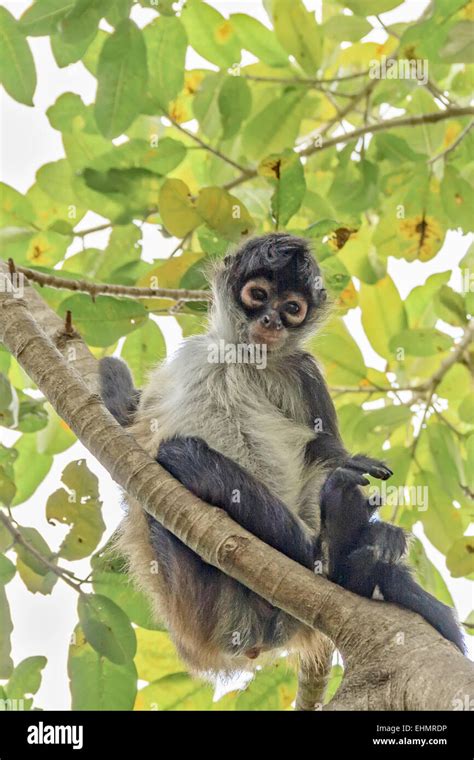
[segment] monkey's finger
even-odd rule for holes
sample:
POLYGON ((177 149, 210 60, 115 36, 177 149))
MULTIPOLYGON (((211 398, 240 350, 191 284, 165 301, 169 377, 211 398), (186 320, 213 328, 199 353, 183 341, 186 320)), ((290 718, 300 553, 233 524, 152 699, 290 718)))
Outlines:
POLYGON ((352 469, 345 467, 338 467, 327 479, 325 486, 329 488, 341 488, 354 487, 358 485, 363 486, 368 485, 369 481, 365 478, 361 472, 356 469, 352 469))
POLYGON ((393 471, 381 461, 362 455, 356 455, 350 458, 344 465, 345 467, 354 469, 364 474, 368 474, 378 479, 385 480, 389 478, 393 475, 393 471))

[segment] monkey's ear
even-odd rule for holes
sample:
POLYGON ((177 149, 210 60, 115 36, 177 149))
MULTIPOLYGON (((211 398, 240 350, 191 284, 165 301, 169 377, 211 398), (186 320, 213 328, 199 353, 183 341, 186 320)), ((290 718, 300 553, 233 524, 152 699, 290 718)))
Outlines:
POLYGON ((226 255, 223 260, 223 263, 226 268, 229 267, 232 261, 232 255, 228 254, 230 255, 226 255))

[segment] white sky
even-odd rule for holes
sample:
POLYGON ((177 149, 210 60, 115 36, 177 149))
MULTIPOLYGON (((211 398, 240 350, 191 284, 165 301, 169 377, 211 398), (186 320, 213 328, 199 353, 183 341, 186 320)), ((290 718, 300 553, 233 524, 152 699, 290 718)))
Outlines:
MULTIPOLYGON (((36 171, 45 163, 62 158, 64 154, 59 132, 51 128, 45 112, 63 92, 70 91, 79 94, 87 104, 95 99, 96 81, 79 62, 62 70, 56 66, 47 38, 29 38, 39 77, 33 109, 17 103, 2 90, 0 95, 1 131, 0 145, 1 180, 24 192, 33 184, 36 171)), ((76 619, 76 594, 59 579, 51 596, 34 595, 27 591, 17 575, 7 588, 15 628, 12 637, 14 663, 28 656, 40 654, 48 656, 48 663, 43 673, 43 682, 34 703, 45 709, 69 709, 70 697, 66 673, 68 644, 76 619)), ((53 548, 58 546, 64 533, 64 528, 50 525, 45 520, 45 504, 50 493, 59 487, 61 473, 65 465, 73 459, 86 458, 89 467, 99 478, 104 518, 109 536, 121 517, 119 490, 108 474, 81 444, 77 443, 63 454, 56 456, 50 473, 31 499, 15 509, 15 515, 20 523, 37 528, 53 548)), ((432 273, 455 267, 467 250, 472 236, 464 237, 456 232, 449 232, 442 250, 435 259, 426 263, 390 259, 389 270, 403 298, 432 273)), ((456 604, 460 618, 464 619, 473 607, 473 586, 466 580, 452 578, 446 569, 444 557, 426 540, 419 525, 414 532, 423 539, 428 555, 442 573, 456 604)), ((161 256, 166 257, 176 244, 174 239, 163 240, 154 226, 145 223, 143 227, 143 256, 148 260, 161 256)), ((359 309, 355 309, 347 316, 346 321, 368 364, 382 370, 385 363, 372 349, 361 327, 359 309)), ((268 24, 268 20, 260 2, 216 0, 207 0, 225 15, 234 12, 245 12, 268 24)), ((385 23, 417 19, 427 5, 427 1, 407 0, 402 6, 383 15, 385 23)), ((174 319, 162 317, 157 320, 164 333, 169 351, 173 351, 181 338, 181 330, 174 319)), ((3 0, 2 4, 17 18, 31 4, 29 0, 3 0)), ((133 17, 141 27, 154 16, 153 12, 134 6, 133 17)), ((106 231, 89 236, 87 242, 89 247, 104 247, 110 233, 106 231)), ((190 49, 187 63, 188 67, 214 68, 190 49)), ((69 565, 79 577, 87 577, 89 563, 85 560, 69 565)), ((11 446, 18 437, 17 433, 0 428, 1 443, 11 446)), ((101 223, 102 218, 90 212, 81 223, 81 229, 101 223)), ((366 39, 383 42, 387 35, 382 29, 372 31, 366 39)), ((320 10, 320 0, 306 0, 307 8, 320 10)), ((450 285, 460 288, 460 274, 453 275, 450 285)), ((244 62, 251 61, 253 57, 244 52, 244 62)), ((376 26, 376 19, 369 17, 376 26)))

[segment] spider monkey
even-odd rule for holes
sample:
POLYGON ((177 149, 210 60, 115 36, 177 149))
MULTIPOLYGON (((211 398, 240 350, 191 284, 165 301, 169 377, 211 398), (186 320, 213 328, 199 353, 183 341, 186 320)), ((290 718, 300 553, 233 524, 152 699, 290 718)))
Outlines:
MULTIPOLYGON (((137 392, 125 362, 111 357, 101 360, 102 396, 107 407, 122 425, 131 425, 130 431, 161 465, 194 494, 210 504, 222 508, 245 529, 305 567, 314 569, 317 562, 329 579, 364 597, 381 596, 419 613, 445 637, 463 651, 463 638, 451 609, 421 589, 401 560, 406 552, 406 536, 401 529, 374 519, 376 510, 359 487, 367 485, 366 473, 383 480, 393 473, 384 463, 360 454, 351 456, 343 446, 335 410, 317 362, 300 346, 324 319, 327 302, 319 268, 305 240, 285 233, 273 233, 251 239, 219 264, 213 276, 213 300, 208 333, 188 338, 170 359, 154 370, 144 391, 137 392), (219 344, 244 347, 243 361, 212 361, 212 350, 219 344), (252 363, 252 350, 258 345, 266 350, 266 367, 252 363)), ((118 546, 127 559, 134 581, 147 592, 157 616, 166 622, 179 653, 192 672, 200 674, 232 673, 246 669, 264 653, 288 649, 323 670, 333 647, 322 633, 312 630, 202 560, 130 498, 128 512, 119 531, 118 546)))

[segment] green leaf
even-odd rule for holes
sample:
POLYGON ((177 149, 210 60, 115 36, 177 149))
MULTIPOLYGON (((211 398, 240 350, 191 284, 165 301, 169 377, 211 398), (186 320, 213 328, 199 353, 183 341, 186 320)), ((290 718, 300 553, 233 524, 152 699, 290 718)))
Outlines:
POLYGON ((33 547, 36 551, 34 555, 27 547, 17 543, 15 544, 14 548, 17 554, 17 570, 22 580, 31 593, 40 593, 45 595, 49 595, 58 579, 58 576, 36 555, 38 554, 50 564, 57 564, 57 559, 42 536, 36 529, 27 527, 21 527, 20 532, 28 545, 33 547))
POLYGON ((148 316, 148 312, 143 305, 136 300, 126 299, 118 299, 107 296, 98 296, 93 303, 89 296, 84 294, 76 294, 62 301, 59 308, 59 314, 64 317, 67 311, 71 310, 74 325, 89 345, 103 347, 112 345, 122 336, 131 332, 144 323, 148 316))
POLYGON ((374 285, 361 284, 359 295, 359 301, 362 311, 362 324, 373 348, 379 355, 389 360, 394 358, 389 346, 391 338, 396 335, 407 327, 407 320, 404 306, 397 288, 390 276, 386 275, 383 279, 378 280, 374 285))
POLYGON ((342 682, 344 674, 344 670, 342 666, 337 664, 332 666, 330 673, 328 684, 325 692, 324 699, 324 704, 329 703, 333 698, 342 682))
POLYGON ((175 647, 167 633, 162 631, 153 631, 137 629, 137 653, 135 657, 135 662, 137 669, 139 679, 151 682, 155 682, 162 678, 172 674, 181 673, 185 670, 185 666, 178 656, 175 647))
POLYGON ((414 329, 406 329, 391 337, 389 344, 390 352, 391 350, 395 355, 400 348, 409 355, 416 356, 431 356, 448 351, 453 346, 453 341, 451 337, 433 328, 418 328, 414 329))
POLYGON ((239 131, 242 124, 247 118, 251 109, 252 99, 251 92, 246 80, 236 76, 230 76, 225 78, 218 94, 218 105, 221 117, 222 125, 222 139, 226 140, 236 135, 239 131))
POLYGON ((306 186, 303 166, 297 154, 287 150, 284 154, 270 156, 261 162, 258 169, 260 175, 268 178, 275 189, 271 203, 272 212, 277 228, 286 225, 292 216, 299 210, 306 191, 306 186))
POLYGON ((449 31, 444 44, 439 52, 439 56, 444 62, 453 63, 472 63, 474 58, 474 24, 468 19, 460 21, 452 27, 449 31))
POLYGON ((37 449, 36 435, 32 434, 23 434, 14 445, 18 453, 18 457, 14 464, 14 469, 15 481, 17 489, 15 497, 13 501, 13 505, 20 504, 28 499, 42 482, 49 471, 53 461, 52 456, 45 454, 40 454, 37 449))
POLYGON ((196 206, 196 211, 209 227, 216 230, 219 234, 231 241, 237 241, 240 237, 248 234, 254 228, 254 223, 243 203, 236 197, 218 187, 207 187, 200 190, 196 206))
POLYGON ((252 53, 265 64, 274 67, 288 66, 288 55, 279 43, 273 31, 269 29, 256 19, 248 15, 238 13, 230 15, 230 21, 238 37, 241 47, 252 53))
POLYGON ((271 153, 279 153, 285 150, 289 144, 293 144, 297 136, 302 116, 303 101, 305 97, 305 92, 300 90, 290 90, 268 104, 246 123, 243 135, 243 153, 253 159, 261 159, 262 155, 267 155, 271 153))
POLYGON ((105 42, 101 51, 97 71, 98 86, 95 107, 95 117, 100 131, 104 136, 112 138, 121 135, 132 123, 141 110, 147 84, 147 54, 142 32, 131 20, 127 19, 119 24, 114 32, 105 42))
POLYGON ((19 24, 24 34, 31 36, 44 36, 52 34, 57 30, 59 21, 71 11, 76 4, 76 0, 37 0, 24 12, 19 21, 19 24))
POLYGON ((97 33, 97 26, 92 26, 89 36, 77 40, 72 42, 65 41, 64 37, 59 33, 51 35, 50 39, 52 51, 57 64, 61 69, 82 59, 97 33))
POLYGON ((245 690, 237 698, 236 710, 284 710, 288 709, 295 697, 296 689, 296 676, 284 663, 279 663, 270 668, 266 668, 257 672, 252 680, 245 690))
POLYGON ((434 274, 427 278, 423 285, 418 286, 414 288, 410 292, 405 300, 405 307, 409 322, 411 328, 431 327, 434 326, 438 318, 435 312, 433 302, 435 296, 442 285, 447 283, 451 276, 451 270, 434 274))
POLYGON ((474 635, 474 610, 472 610, 467 617, 463 624, 465 627, 466 633, 470 635, 474 635))
POLYGON ((217 10, 201 0, 187 0, 181 14, 181 20, 185 27, 190 44, 199 55, 221 68, 227 68, 239 62, 241 57, 240 44, 231 22, 223 17, 217 10))
POLYGON ((458 413, 460 419, 472 425, 474 424, 474 397, 471 391, 471 395, 465 397, 459 406, 458 413))
POLYGON ((176 179, 168 179, 162 185, 159 196, 159 208, 161 217, 164 225, 170 234, 180 238, 184 237, 197 226, 198 226, 201 220, 193 202, 189 188, 182 180, 176 179))
POLYGON ((59 416, 51 406, 47 403, 46 408, 48 412, 48 424, 36 435, 38 454, 52 455, 61 453, 75 443, 76 437, 67 424, 59 416))
POLYGON ((179 18, 174 17, 159 16, 143 29, 143 34, 146 45, 148 62, 150 61, 148 87, 148 92, 152 101, 166 109, 170 101, 174 100, 183 87, 184 82, 185 59, 187 47, 187 34, 179 18))
POLYGON ((137 387, 143 387, 152 368, 166 356, 166 344, 160 329, 156 323, 149 319, 144 326, 127 337, 122 348, 121 355, 130 367, 137 387))
POLYGON ((13 668, 13 662, 11 658, 11 646, 10 637, 13 630, 13 624, 11 618, 9 606, 4 586, 0 584, 0 678, 5 679, 9 677, 13 668))
POLYGON ((28 226, 34 217, 34 213, 31 204, 27 198, 12 187, 4 183, 0 183, 0 226, 5 227, 23 227, 28 226))
POLYGON ((33 656, 25 659, 16 666, 6 686, 6 692, 9 699, 20 699, 24 698, 28 695, 32 695, 36 693, 40 687, 42 678, 41 672, 47 663, 47 658, 43 656, 33 656))
POLYGON ((135 633, 126 614, 113 602, 103 595, 81 594, 78 603, 78 612, 79 620, 88 643, 101 655, 107 657, 111 662, 120 665, 130 661, 136 654, 136 638, 135 633))
POLYGON ((77 0, 74 6, 59 22, 58 28, 64 41, 69 44, 74 44, 86 40, 90 43, 95 36, 101 19, 105 11, 109 4, 109 0, 77 0))
POLYGON ((449 550, 446 557, 446 561, 447 567, 453 577, 469 577, 474 575, 474 536, 463 536, 454 543, 449 550))
MULTIPOLYGON (((376 14, 383 13, 400 5, 400 0, 371 0, 370 8, 371 13, 376 14)), ((347 7, 356 14, 366 16, 368 12, 367 0, 337 0, 338 3, 347 7)))
POLYGON ((321 31, 324 38, 329 38, 338 42, 346 41, 355 42, 359 40, 372 30, 371 24, 365 19, 357 16, 338 15, 330 18, 322 26, 321 31))
POLYGON ((124 611, 131 621, 142 628, 154 630, 163 628, 154 619, 148 599, 143 592, 138 590, 131 582, 127 569, 125 560, 119 556, 113 545, 113 541, 109 541, 106 545, 93 556, 91 560, 93 571, 93 588, 95 593, 108 597, 124 611))
POLYGON ((433 466, 429 468, 438 473, 442 480, 446 497, 450 495, 452 499, 461 499, 461 493, 459 485, 463 479, 462 462, 459 448, 451 430, 441 423, 431 422, 427 428, 427 437, 433 466))
POLYGON ((464 326, 467 321, 464 300, 461 295, 453 290, 447 285, 442 285, 439 290, 434 299, 434 306, 437 316, 450 324, 457 326, 464 326))
POLYGON ((88 470, 85 460, 78 460, 67 465, 62 474, 62 480, 66 487, 57 490, 49 496, 46 507, 46 516, 49 523, 56 521, 62 525, 70 525, 71 529, 62 542, 58 552, 59 556, 71 561, 87 557, 95 550, 105 529, 105 525, 102 518, 97 477, 88 470))
POLYGON ((36 71, 33 57, 28 44, 19 28, 18 23, 6 8, 0 7, 0 81, 10 96, 19 102, 33 107, 33 97, 36 87, 36 71))
POLYGON ((163 137, 153 144, 147 141, 139 139, 132 139, 93 159, 89 164, 90 168, 104 172, 113 168, 143 168, 160 175, 167 175, 182 162, 186 155, 186 148, 180 141, 167 137, 163 137))
POLYGON ((325 327, 324 331, 310 340, 308 347, 317 359, 322 360, 328 383, 332 385, 345 385, 357 387, 363 387, 367 382, 367 371, 361 351, 351 336, 345 324, 341 318, 333 318, 325 327))
POLYGON ((72 700, 71 707, 72 711, 87 710, 132 710, 135 700, 137 685, 137 673, 133 661, 128 660, 123 664, 117 664, 102 656, 89 645, 80 626, 76 626, 69 649, 68 662, 68 673, 72 700))
POLYGON ((427 487, 428 508, 418 513, 423 525, 425 533, 430 542, 443 554, 447 553, 454 541, 462 537, 465 527, 460 510, 452 505, 450 496, 446 493, 441 472, 439 475, 432 472, 425 471, 416 476, 416 487, 427 487))
POLYGON ((294 56, 306 74, 311 75, 315 74, 321 62, 322 46, 323 41, 321 27, 317 24, 314 13, 306 10, 301 0, 274 0, 272 7, 272 12, 275 32, 278 40, 287 52, 294 56))
POLYGON ((0 585, 3 586, 10 582, 10 581, 14 576, 16 572, 16 568, 14 564, 4 555, 0 553, 0 585))
POLYGON ((160 679, 143 688, 138 692, 135 706, 136 710, 180 711, 199 710, 207 710, 211 709, 213 698, 214 688, 209 685, 195 679, 184 673, 175 673, 160 679))
POLYGON ((448 588, 441 574, 432 562, 428 558, 424 549, 422 542, 418 539, 411 537, 410 541, 409 560, 410 566, 414 568, 416 575, 416 579, 425 590, 447 605, 453 607, 454 603, 448 588))
POLYGON ((128 17, 134 0, 114 0, 107 10, 105 15, 106 19, 112 26, 116 27, 123 19, 128 17))

